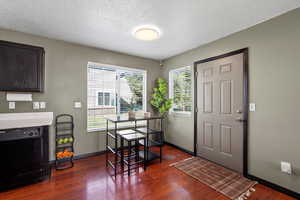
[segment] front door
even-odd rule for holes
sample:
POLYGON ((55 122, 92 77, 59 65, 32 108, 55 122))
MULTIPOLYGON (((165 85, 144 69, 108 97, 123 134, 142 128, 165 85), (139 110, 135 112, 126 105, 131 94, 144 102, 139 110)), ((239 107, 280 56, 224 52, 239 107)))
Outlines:
POLYGON ((201 61, 195 63, 196 77, 196 97, 197 111, 196 115, 197 139, 197 155, 212 161, 241 173, 245 172, 244 171, 244 142, 247 113, 246 99, 247 94, 244 77, 245 79, 245 52, 239 51, 235 53, 201 61))

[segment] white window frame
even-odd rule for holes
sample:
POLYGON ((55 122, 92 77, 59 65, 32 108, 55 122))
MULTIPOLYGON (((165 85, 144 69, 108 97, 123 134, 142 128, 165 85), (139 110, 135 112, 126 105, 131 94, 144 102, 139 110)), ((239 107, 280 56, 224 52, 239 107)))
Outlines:
MULTIPOLYGON (((185 67, 180 67, 173 69, 169 71, 169 98, 173 99, 174 97, 174 92, 173 94, 174 89, 173 86, 173 82, 172 73, 174 73, 174 72, 183 70, 187 69, 187 68, 191 70, 191 79, 193 78, 192 75, 192 70, 191 66, 183 66, 185 67)), ((171 109, 169 110, 169 114, 176 114, 188 116, 191 116, 192 112, 193 111, 174 111, 174 104, 173 102, 171 109)), ((192 83, 191 85, 191 92, 192 90, 192 83)))
MULTIPOLYGON (((143 90, 143 111, 146 112, 147 110, 147 103, 148 105, 147 98, 147 71, 145 70, 135 68, 127 67, 120 66, 107 64, 92 62, 88 62, 86 70, 87 70, 87 96, 86 99, 88 103, 88 97, 89 99, 88 92, 88 83, 89 79, 88 74, 89 66, 91 66, 96 67, 100 69, 111 69, 129 71, 133 71, 141 73, 143 73, 144 77, 143 90)), ((97 128, 89 129, 88 127, 88 123, 86 123, 87 127, 86 126, 87 132, 93 132, 104 131, 107 129, 105 128, 97 128)), ((86 109, 87 107, 86 116, 86 122, 88 118, 88 104, 87 102, 86 109)), ((126 126, 118 126, 121 128, 126 128, 126 126)), ((104 99, 103 97, 103 104, 105 104, 104 99)), ((115 102, 115 106, 117 106, 117 102, 115 102)), ((97 99, 97 106, 98 104, 98 97, 97 99)), ((104 90, 103 95, 105 92, 104 90)))

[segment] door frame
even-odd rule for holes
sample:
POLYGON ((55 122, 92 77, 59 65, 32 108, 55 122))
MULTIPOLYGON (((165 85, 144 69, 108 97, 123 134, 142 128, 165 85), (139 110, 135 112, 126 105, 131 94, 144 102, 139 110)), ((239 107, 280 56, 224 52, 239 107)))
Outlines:
POLYGON ((197 156, 197 114, 198 110, 197 105, 197 75, 198 77, 197 66, 199 64, 204 63, 212 61, 231 56, 243 53, 243 107, 243 111, 244 109, 243 118, 244 119, 243 126, 243 132, 244 136, 243 143, 243 175, 246 176, 248 175, 248 116, 249 110, 248 112, 249 98, 249 84, 248 86, 249 79, 248 74, 249 60, 248 56, 249 52, 248 48, 244 48, 239 50, 234 51, 224 54, 218 56, 212 57, 194 62, 194 156, 197 156))

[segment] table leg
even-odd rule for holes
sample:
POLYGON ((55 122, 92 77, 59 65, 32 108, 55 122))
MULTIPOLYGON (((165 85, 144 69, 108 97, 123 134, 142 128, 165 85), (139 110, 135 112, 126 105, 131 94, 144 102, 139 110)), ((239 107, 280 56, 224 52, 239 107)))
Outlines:
POLYGON ((162 162, 162 154, 163 140, 163 132, 161 132, 160 135, 160 162, 162 162))
POLYGON ((147 129, 146 140, 145 144, 146 152, 146 162, 148 162, 148 158, 149 144, 149 120, 147 120, 147 129))
MULTIPOLYGON (((144 166, 144 170, 146 170, 147 164, 147 160, 146 159, 147 153, 145 149, 144 150, 144 161, 143 162, 144 166)), ((146 144, 146 139, 144 139, 144 144, 146 144)))
POLYGON ((124 140, 125 139, 121 138, 121 167, 124 172, 124 140))
POLYGON ((162 146, 160 146, 160 164, 162 161, 162 146))
POLYGON ((139 159, 139 153, 138 155, 139 151, 139 141, 137 140, 135 140, 135 154, 136 152, 135 159, 136 163, 139 159))
POLYGON ((118 144, 117 129, 117 123, 115 123, 115 128, 114 132, 115 140, 115 159, 114 159, 115 161, 114 166, 115 166, 114 170, 115 176, 116 178, 117 173, 117 169, 118 155, 117 157, 118 149, 118 144))
POLYGON ((107 147, 108 145, 108 120, 106 120, 106 167, 108 167, 108 151, 109 151, 107 147))
POLYGON ((130 163, 131 159, 131 141, 128 141, 128 152, 129 150, 128 155, 128 176, 130 176, 130 169, 131 161, 130 163))

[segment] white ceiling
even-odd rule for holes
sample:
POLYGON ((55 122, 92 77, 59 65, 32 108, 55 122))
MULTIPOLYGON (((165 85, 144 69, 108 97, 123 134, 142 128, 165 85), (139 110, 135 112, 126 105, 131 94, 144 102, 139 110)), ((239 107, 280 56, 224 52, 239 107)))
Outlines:
POLYGON ((164 59, 241 30, 291 10, 300 6, 300 0, 37 0, 0 0, 0 27, 71 42, 125 53, 155 59, 164 59), (140 41, 133 38, 131 32, 134 27, 146 24, 152 24, 158 26, 163 33, 162 37, 158 40, 154 41, 140 41))

